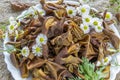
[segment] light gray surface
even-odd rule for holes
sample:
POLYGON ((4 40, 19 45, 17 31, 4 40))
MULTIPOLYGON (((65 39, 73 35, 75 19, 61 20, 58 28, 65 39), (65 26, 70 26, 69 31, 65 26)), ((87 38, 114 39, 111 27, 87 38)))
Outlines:
MULTIPOLYGON (((21 13, 22 12, 15 12, 12 10, 11 9, 10 5, 10 1, 16 1, 14 0, 0 0, 0 24, 2 24, 7 23, 5 22, 9 20, 7 19, 11 16, 14 16, 15 17, 21 13)), ((4 62, 4 57, 2 53, 0 53, 0 80, 13 80, 8 70, 7 69, 6 64, 4 62)), ((109 3, 108 4, 108 0, 98 0, 96 1, 90 5, 93 6, 98 9, 101 10, 105 10, 106 8, 104 7, 107 7, 109 3)), ((19 0, 20 1, 30 3, 35 4, 39 2, 39 0, 19 0)), ((120 33, 120 26, 119 28, 117 27, 120 33)), ((17 0, 15 0, 17 1, 19 1, 17 0)))

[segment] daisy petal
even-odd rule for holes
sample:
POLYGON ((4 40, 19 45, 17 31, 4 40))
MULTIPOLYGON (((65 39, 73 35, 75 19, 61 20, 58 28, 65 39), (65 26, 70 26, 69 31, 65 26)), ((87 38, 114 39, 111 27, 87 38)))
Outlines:
POLYGON ((28 57, 30 53, 30 51, 28 47, 26 45, 24 48, 23 46, 21 53, 24 57, 28 57))
POLYGON ((39 34, 36 39, 36 43, 40 45, 48 43, 47 42, 47 36, 43 34, 39 34))
POLYGON ((90 10, 90 6, 88 5, 84 5, 77 7, 77 10, 80 16, 81 14, 83 16, 84 14, 84 16, 89 14, 90 10))
POLYGON ((41 56, 42 54, 42 47, 37 45, 36 43, 32 48, 32 52, 33 52, 35 56, 41 56))
POLYGON ((76 8, 71 6, 67 6, 66 9, 68 16, 71 17, 76 16, 77 12, 76 8))
POLYGON ((80 27, 83 31, 85 35, 86 34, 90 32, 90 27, 86 24, 81 24, 80 27))

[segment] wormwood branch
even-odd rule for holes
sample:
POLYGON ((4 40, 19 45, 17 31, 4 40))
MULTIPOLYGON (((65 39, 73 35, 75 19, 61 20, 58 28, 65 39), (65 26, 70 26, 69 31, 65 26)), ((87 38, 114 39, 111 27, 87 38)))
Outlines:
MULTIPOLYGON (((104 76, 103 72, 101 71, 103 71, 105 67, 104 66, 96 70, 95 68, 95 64, 94 63, 90 63, 88 59, 84 58, 81 59, 83 60, 82 64, 80 64, 78 68, 78 72, 83 75, 84 75, 85 79, 84 80, 103 80, 104 76)), ((82 79, 78 77, 74 77, 74 78, 68 80, 82 80, 84 79, 82 79)))

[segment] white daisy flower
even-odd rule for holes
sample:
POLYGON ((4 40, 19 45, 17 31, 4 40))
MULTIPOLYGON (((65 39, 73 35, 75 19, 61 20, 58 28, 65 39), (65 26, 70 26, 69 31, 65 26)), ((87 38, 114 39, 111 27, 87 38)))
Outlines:
POLYGON ((26 45, 24 48, 23 46, 21 53, 24 57, 28 57, 30 53, 30 51, 28 47, 26 45))
POLYGON ((106 21, 107 20, 111 20, 112 18, 112 13, 108 12, 107 12, 105 16, 106 21))
POLYGON ((30 17, 28 16, 32 15, 36 17, 36 13, 38 13, 35 11, 38 11, 42 16, 46 14, 44 10, 42 8, 40 4, 38 4, 38 5, 30 7, 29 9, 24 11, 21 15, 16 18, 20 21, 26 17, 30 17))
POLYGON ((35 56, 41 56, 42 54, 42 47, 35 44, 32 48, 32 52, 33 52, 35 56))
POLYGON ((15 26, 11 25, 9 25, 8 28, 9 33, 12 34, 14 32, 15 28, 15 26))
POLYGON ((102 28, 104 27, 99 25, 95 27, 95 31, 99 33, 103 31, 104 28, 102 28))
POLYGON ((86 34, 90 32, 90 27, 86 24, 81 24, 80 27, 83 31, 85 35, 86 34))
POLYGON ((93 18, 92 21, 92 25, 95 29, 96 26, 98 26, 102 24, 102 20, 98 18, 93 18))
POLYGON ((77 10, 79 14, 80 15, 88 15, 90 11, 90 6, 88 5, 83 5, 78 7, 77 6, 77 10))
POLYGON ((10 17, 9 19, 10 25, 16 26, 16 27, 20 26, 20 22, 17 22, 14 17, 10 17))
POLYGON ((92 17, 88 15, 84 16, 83 16, 82 20, 84 24, 85 23, 89 25, 91 25, 92 21, 91 23, 92 19, 92 17))
POLYGON ((46 44, 47 42, 47 36, 43 34, 39 34, 36 39, 36 43, 40 45, 42 44, 46 44))
POLYGON ((77 12, 76 8, 71 6, 67 6, 66 9, 68 16, 71 17, 76 16, 77 12))
POLYGON ((78 1, 82 4, 89 2, 89 0, 80 0, 78 1))
POLYGON ((35 10, 35 15, 37 10, 43 17, 46 13, 42 8, 41 5, 37 4, 39 5, 37 5, 33 7, 35 10))
POLYGON ((102 59, 102 63, 103 65, 107 65, 111 62, 112 58, 113 57, 109 56, 104 59, 102 59))

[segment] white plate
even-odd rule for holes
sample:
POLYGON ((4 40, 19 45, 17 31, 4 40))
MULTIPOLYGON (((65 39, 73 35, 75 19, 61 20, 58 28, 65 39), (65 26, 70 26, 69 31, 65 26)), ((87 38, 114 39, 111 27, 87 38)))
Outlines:
MULTIPOLYGON (((11 61, 10 58, 10 54, 7 52, 3 52, 5 59, 4 57, 5 62, 7 65, 8 70, 12 73, 11 74, 15 80, 32 80, 31 77, 30 77, 26 79, 24 79, 21 77, 19 69, 17 69, 13 66, 11 61)), ((116 74, 120 71, 120 67, 118 66, 112 66, 111 69, 110 75, 113 75, 111 76, 110 76, 110 80, 114 80, 116 76, 116 74), (116 69, 116 73, 115 71, 116 69)), ((111 25, 111 29, 113 29, 113 30, 118 37, 120 38, 119 32, 118 31, 115 26, 116 25, 111 25)), ((75 4, 73 5, 78 5, 81 3, 74 1, 70 1, 66 0, 68 1, 64 1, 64 3, 75 4)), ((9 41, 8 35, 7 32, 4 40, 4 44, 3 47, 4 45, 4 50, 6 50, 5 44, 7 44, 5 43, 9 41)), ((51 1, 54 2, 56 1, 51 1)), ((120 55, 119 52, 118 54, 120 55)), ((115 56, 116 56, 116 55, 115 54, 115 56)), ((118 55, 117 54, 117 56, 118 56, 118 55)))

